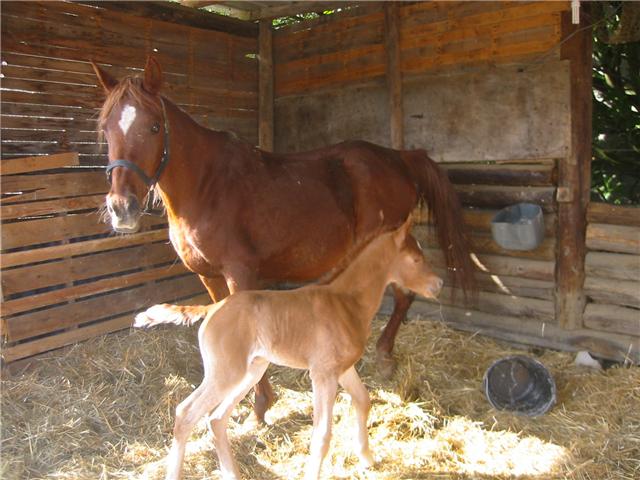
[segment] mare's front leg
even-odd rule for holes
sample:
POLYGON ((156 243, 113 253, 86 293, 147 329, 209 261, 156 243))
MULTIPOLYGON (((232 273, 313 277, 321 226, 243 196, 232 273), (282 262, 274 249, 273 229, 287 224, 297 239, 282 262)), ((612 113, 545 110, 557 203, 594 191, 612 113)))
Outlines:
POLYGON ((208 292, 213 302, 216 303, 227 297, 229 295, 229 291, 226 279, 222 275, 207 277, 199 274, 200 281, 201 280, 208 292))
MULTIPOLYGON (((255 420, 259 423, 265 423, 265 415, 267 411, 275 402, 275 394, 269 380, 266 371, 259 382, 255 385, 254 392, 255 392, 253 409, 254 409, 255 420)), ((259 282, 257 280, 254 273, 255 269, 252 269, 245 266, 235 266, 227 269, 226 279, 228 288, 231 293, 241 290, 252 290, 260 288, 259 282)))
POLYGON ((413 293, 409 292, 394 284, 392 286, 394 297, 394 310, 376 345, 377 359, 377 363, 378 369, 384 378, 390 378, 395 370, 396 362, 392 355, 395 339, 401 323, 405 320, 408 311, 415 297, 413 293))
POLYGON ((326 374, 316 375, 312 371, 311 373, 313 392, 313 427, 310 450, 310 459, 306 469, 305 480, 317 480, 319 477, 322 463, 328 451, 330 443, 333 419, 333 409, 337 393, 338 382, 336 376, 326 374))

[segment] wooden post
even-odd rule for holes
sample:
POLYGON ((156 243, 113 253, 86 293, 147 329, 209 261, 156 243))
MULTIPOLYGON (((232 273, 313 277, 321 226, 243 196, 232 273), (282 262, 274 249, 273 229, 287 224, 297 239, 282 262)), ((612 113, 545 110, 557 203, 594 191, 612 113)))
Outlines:
POLYGON ((272 29, 270 20, 261 20, 259 24, 259 112, 258 127, 259 147, 264 150, 269 151, 273 151, 274 147, 274 83, 272 29))
POLYGON ((390 124, 391 146, 395 149, 404 149, 403 99, 402 86, 401 56, 399 38, 399 5, 395 2, 385 2, 385 45, 387 60, 386 70, 389 95, 390 124))
POLYGON ((572 25, 571 20, 571 12, 564 12, 562 16, 562 38, 570 38, 561 46, 561 57, 570 61, 570 146, 568 156, 560 160, 558 168, 558 190, 565 193, 558 199, 558 238, 556 256, 556 317, 561 327, 568 330, 582 328, 585 303, 584 289, 585 271, 587 211, 590 194, 591 164, 592 102, 592 29, 583 27, 590 21, 583 17, 579 25, 572 25))

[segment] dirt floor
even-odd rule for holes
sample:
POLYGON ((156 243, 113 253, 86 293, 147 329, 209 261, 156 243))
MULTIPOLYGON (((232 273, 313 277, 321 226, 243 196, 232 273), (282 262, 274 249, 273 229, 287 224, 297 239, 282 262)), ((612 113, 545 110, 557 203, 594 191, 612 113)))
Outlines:
MULTIPOLYGON (((522 350, 479 336, 452 330, 439 322, 415 319, 401 329, 396 351, 399 367, 393 379, 385 381, 375 370, 372 339, 368 353, 357 367, 371 394, 370 439, 377 464, 369 470, 361 470, 351 450, 354 420, 347 395, 340 392, 335 412, 333 445, 323 469, 323 478, 354 479, 494 479, 528 478, 545 479, 640 479, 640 368, 615 367, 600 371, 573 366, 573 354, 550 351, 522 350), (528 354, 543 362, 554 376, 558 389, 558 404, 547 414, 538 418, 521 417, 492 409, 482 393, 482 375, 494 360, 513 353, 528 354)), ((164 458, 170 441, 175 407, 201 381, 201 368, 194 328, 163 327, 148 331, 125 331, 51 353, 2 373, 2 432, 0 477, 4 479, 160 479, 164 473, 164 458)), ((267 415, 268 425, 257 428, 246 421, 251 409, 246 399, 235 412, 230 425, 230 435, 243 476, 248 479, 290 479, 302 476, 311 432, 311 404, 310 385, 307 373, 273 366, 269 371, 279 399, 267 415)), ((187 448, 185 479, 220 479, 206 424, 200 423, 187 448)), ((382 316, 374 323, 374 333, 384 325, 382 316)))

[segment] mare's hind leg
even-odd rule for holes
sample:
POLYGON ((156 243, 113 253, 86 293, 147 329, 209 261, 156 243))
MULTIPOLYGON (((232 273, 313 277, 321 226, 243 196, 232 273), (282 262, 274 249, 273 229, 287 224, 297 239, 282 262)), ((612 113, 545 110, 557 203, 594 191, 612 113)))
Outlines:
POLYGON ((353 365, 339 377, 339 383, 347 392, 350 395, 352 403, 355 409, 357 424, 356 452, 362 464, 369 467, 375 463, 369 447, 369 442, 367 426, 368 417, 371 405, 369 394, 357 373, 353 365))
POLYGON ((223 478, 228 479, 240 478, 233 456, 227 434, 228 421, 233 410, 238 403, 246 396, 249 391, 258 381, 264 373, 269 365, 268 361, 261 359, 254 359, 243 379, 214 411, 210 418, 214 443, 219 460, 223 478))
POLYGON ((392 284, 395 305, 393 312, 383 332, 377 342, 376 350, 377 354, 377 363, 378 369, 383 376, 387 378, 391 377, 395 369, 396 363, 392 355, 392 351, 394 346, 396 336, 401 323, 405 320, 407 312, 416 296, 394 284, 392 284))

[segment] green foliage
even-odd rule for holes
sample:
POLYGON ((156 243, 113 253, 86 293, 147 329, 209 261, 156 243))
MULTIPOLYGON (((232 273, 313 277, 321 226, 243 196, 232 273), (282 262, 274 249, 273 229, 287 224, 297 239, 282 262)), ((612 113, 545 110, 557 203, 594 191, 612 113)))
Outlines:
MULTIPOLYGON (((620 10, 615 10, 595 29, 593 53, 593 130, 592 197, 598 200, 618 204, 640 203, 640 97, 640 42, 614 44, 606 42, 620 23, 620 10)), ((610 2, 608 5, 615 8, 616 4, 610 2)))

